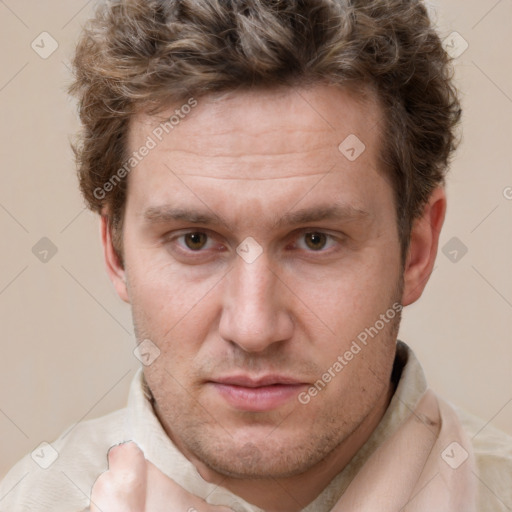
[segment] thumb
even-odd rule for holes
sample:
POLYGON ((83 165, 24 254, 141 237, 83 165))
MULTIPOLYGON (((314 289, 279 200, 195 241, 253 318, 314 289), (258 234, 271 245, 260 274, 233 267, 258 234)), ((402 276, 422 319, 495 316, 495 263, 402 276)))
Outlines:
POLYGON ((93 487, 91 498, 91 512, 143 512, 145 508, 147 485, 146 462, 142 452, 135 443, 131 442, 115 446, 108 451, 108 470, 97 479, 93 487))

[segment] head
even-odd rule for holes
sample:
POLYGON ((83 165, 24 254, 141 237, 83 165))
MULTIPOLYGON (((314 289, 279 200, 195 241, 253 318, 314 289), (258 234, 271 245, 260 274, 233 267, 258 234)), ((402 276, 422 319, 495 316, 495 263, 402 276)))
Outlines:
POLYGON ((121 298, 131 304, 138 341, 151 340, 161 355, 144 369, 162 424, 184 452, 217 472, 242 478, 276 477, 303 473, 343 445, 381 405, 388 392, 401 308, 419 298, 432 269, 445 210, 443 182, 460 113, 446 55, 421 3, 409 0, 354 1, 344 0, 269 1, 253 0, 124 0, 103 4, 79 41, 75 61, 76 78, 71 91, 78 96, 84 130, 76 147, 81 189, 90 208, 101 214, 107 269, 121 298))

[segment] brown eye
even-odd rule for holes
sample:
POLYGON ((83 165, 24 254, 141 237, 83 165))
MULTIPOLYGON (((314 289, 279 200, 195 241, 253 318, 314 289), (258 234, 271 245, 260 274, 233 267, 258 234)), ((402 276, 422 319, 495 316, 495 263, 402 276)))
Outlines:
POLYGON ((311 233, 305 233, 305 241, 308 248, 312 250, 320 250, 324 249, 327 243, 327 237, 324 233, 313 232, 311 233))
POLYGON ((186 245, 190 250, 197 251, 203 249, 206 244, 208 240, 208 236, 204 233, 198 232, 190 233, 184 236, 184 240, 186 245))

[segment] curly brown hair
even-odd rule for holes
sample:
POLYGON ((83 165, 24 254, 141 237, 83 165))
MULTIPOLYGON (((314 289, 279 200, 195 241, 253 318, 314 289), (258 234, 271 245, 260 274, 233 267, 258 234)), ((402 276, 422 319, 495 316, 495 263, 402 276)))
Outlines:
POLYGON ((375 91, 384 115, 381 161, 394 186, 399 231, 404 255, 408 246, 411 226, 435 187, 443 183, 450 155, 456 145, 455 128, 461 115, 449 59, 421 1, 415 0, 112 0, 101 4, 81 35, 73 62, 75 78, 69 89, 78 99, 83 130, 73 147, 77 161, 80 186, 87 204, 94 212, 107 212, 117 254, 122 254, 122 224, 126 194, 126 178, 102 198, 93 192, 104 186, 127 161, 127 135, 131 118, 140 111, 153 115, 180 101, 213 93, 251 87, 293 86, 326 82, 346 87, 368 86, 375 91))

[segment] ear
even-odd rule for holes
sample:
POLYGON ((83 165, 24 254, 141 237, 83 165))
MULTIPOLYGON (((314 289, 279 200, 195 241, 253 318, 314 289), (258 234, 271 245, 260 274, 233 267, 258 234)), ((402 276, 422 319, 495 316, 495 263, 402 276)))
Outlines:
POLYGON ((100 223, 100 233, 104 252, 104 256, 107 272, 120 298, 125 302, 130 303, 130 300, 127 288, 126 279, 126 273, 113 246, 111 232, 107 215, 103 214, 102 213, 100 223))
POLYGON ((402 298, 402 304, 406 306, 413 303, 421 296, 431 274, 437 254, 440 232, 444 221, 446 210, 446 196, 443 188, 437 188, 431 195, 420 217, 414 221, 411 231, 410 242, 404 270, 404 288, 402 298))

